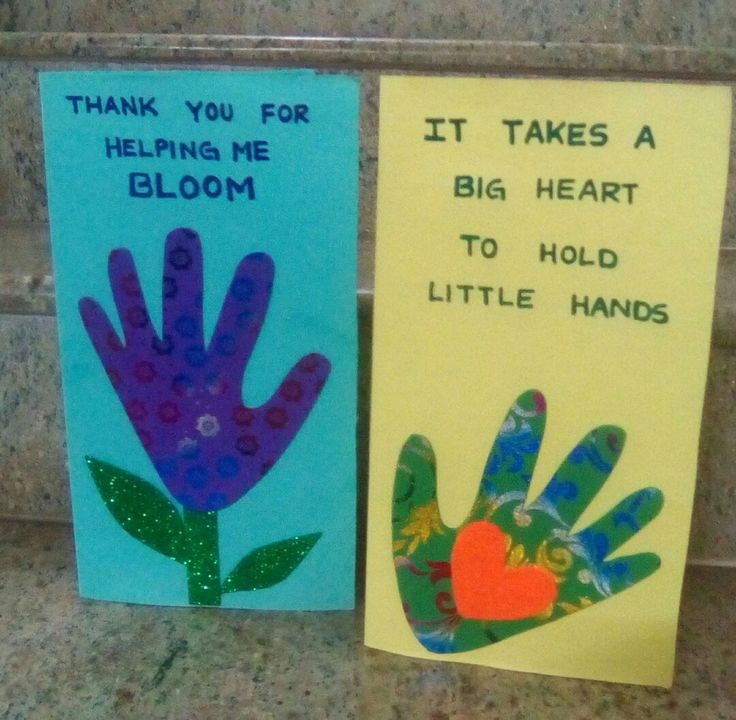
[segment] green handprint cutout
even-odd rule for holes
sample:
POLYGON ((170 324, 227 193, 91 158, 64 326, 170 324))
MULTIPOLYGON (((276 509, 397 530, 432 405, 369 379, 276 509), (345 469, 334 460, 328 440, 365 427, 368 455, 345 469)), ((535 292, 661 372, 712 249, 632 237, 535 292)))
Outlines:
POLYGON ((530 390, 521 395, 511 408, 490 453, 476 499, 466 520, 456 529, 442 523, 436 496, 436 466, 431 444, 418 434, 407 439, 400 456, 394 484, 393 549, 397 579, 406 617, 418 641, 430 652, 453 653, 476 649, 569 615, 614 595, 650 576, 661 564, 658 555, 642 553, 606 561, 607 557, 659 514, 664 496, 656 487, 636 491, 586 529, 574 533, 570 530, 608 478, 622 453, 625 437, 622 428, 603 425, 591 431, 570 453, 537 499, 527 504, 527 494, 544 433, 546 404, 542 393, 530 390))

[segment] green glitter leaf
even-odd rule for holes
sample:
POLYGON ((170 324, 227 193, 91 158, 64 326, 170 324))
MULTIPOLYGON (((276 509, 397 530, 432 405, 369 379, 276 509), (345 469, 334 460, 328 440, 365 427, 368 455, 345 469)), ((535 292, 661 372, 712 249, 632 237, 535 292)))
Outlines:
POLYGON ((266 545, 252 551, 241 560, 225 580, 222 587, 223 592, 232 592, 256 590, 270 587, 282 581, 291 574, 305 558, 322 535, 320 532, 308 535, 298 536, 266 545))
POLYGON ((184 523, 176 508, 161 492, 148 482, 114 466, 87 455, 86 460, 92 476, 106 506, 122 528, 132 536, 156 551, 180 563, 187 563, 187 544, 184 523))

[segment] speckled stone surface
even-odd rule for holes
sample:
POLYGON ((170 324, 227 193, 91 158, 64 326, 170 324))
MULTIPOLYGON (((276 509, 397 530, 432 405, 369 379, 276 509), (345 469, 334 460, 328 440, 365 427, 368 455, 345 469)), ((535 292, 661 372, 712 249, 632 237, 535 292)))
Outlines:
POLYGON ((377 73, 365 72, 361 78, 361 89, 359 149, 359 230, 358 257, 358 291, 373 291, 375 237, 376 199, 378 162, 378 117, 379 95, 379 77, 377 73))
POLYGON ((735 95, 732 89, 731 143, 729 165, 722 231, 722 246, 727 247, 736 247, 736 93, 735 95))
POLYGON ((671 690, 548 677, 448 663, 415 660, 368 649, 362 645, 362 612, 316 613, 280 613, 143 607, 81 600, 77 598, 71 535, 67 526, 3 522, 0 526, 0 719, 5 720, 282 720, 312 718, 331 720, 620 720, 639 719, 707 720, 736 718, 736 653, 732 645, 736 632, 736 570, 694 568, 688 569, 679 637, 676 678, 671 690))
POLYGON ((69 511, 69 496, 67 484, 56 332, 54 318, 0 315, 0 459, 0 515, 38 515, 67 518, 69 511))
POLYGON ((626 39, 632 43, 647 43, 663 45, 696 45, 701 39, 704 18, 701 13, 696 0, 625 0, 622 4, 622 23, 626 39))
MULTIPOLYGON (((719 258, 713 328, 713 340, 717 345, 731 347, 736 346, 736 248, 721 249, 719 258)), ((736 195, 735 191, 732 195, 736 195)))
POLYGON ((699 471, 689 551, 691 558, 707 560, 718 559, 733 562, 736 558, 736 483, 734 479, 736 464, 736 369, 736 349, 713 347, 711 353, 699 459, 699 471))
POLYGON ((31 314, 46 315, 54 313, 55 303, 52 272, 51 268, 48 223, 0 223, 0 313, 31 314))
POLYGON ((346 0, 226 0, 216 3, 193 1, 162 0, 156 3, 119 0, 96 2, 89 0, 60 0, 50 3, 10 0, 0 7, 0 28, 11 31, 198 33, 204 32, 260 35, 422 38, 447 39, 493 39, 594 42, 612 42, 620 39, 623 32, 621 3, 615 0, 587 3, 580 0, 560 0, 554 3, 541 3, 525 0, 518 2, 458 0, 449 4, 443 0, 374 0, 369 3, 346 0))
POLYGON ((709 0, 700 0, 697 4, 700 23, 700 31, 703 44, 708 44, 716 46, 736 46, 736 5, 732 2, 713 2, 709 0))
POLYGON ((418 70, 431 72, 532 73, 583 77, 593 75, 705 80, 722 82, 732 81, 736 75, 736 48, 730 45, 716 46, 707 43, 703 46, 612 43, 595 43, 535 40, 410 39, 359 37, 308 37, 249 35, 126 33, 44 32, 0 32, 0 57, 11 59, 37 59, 54 60, 182 63, 188 62, 257 67, 262 66, 301 66, 340 70, 418 70))
POLYGON ((0 96, 4 99, 0 105, 0 192, 0 218, 8 222, 47 222, 41 127, 40 106, 37 75, 33 68, 24 63, 19 64, 2 62, 0 66, 0 96))
POLYGON ((222 0, 218 3, 195 0, 162 0, 156 4, 139 0, 58 0, 52 3, 6 0, 0 7, 0 31, 111 33, 205 33, 318 37, 417 38, 451 40, 484 40, 681 45, 728 45, 733 42, 735 18, 733 4, 726 0, 602 0, 594 3, 581 0, 562 0, 545 4, 530 0, 487 0, 483 2, 463 0, 448 3, 443 0, 374 0, 370 3, 346 0, 222 0))

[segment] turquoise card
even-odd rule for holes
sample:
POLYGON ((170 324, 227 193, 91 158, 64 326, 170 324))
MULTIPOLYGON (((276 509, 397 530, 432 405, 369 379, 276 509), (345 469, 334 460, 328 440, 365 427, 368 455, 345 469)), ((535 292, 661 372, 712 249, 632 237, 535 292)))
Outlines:
POLYGON ((43 73, 41 80, 45 151, 71 486, 80 594, 90 598, 152 604, 271 609, 349 609, 354 603, 355 508, 357 143, 359 85, 356 78, 299 71, 163 71, 43 73))

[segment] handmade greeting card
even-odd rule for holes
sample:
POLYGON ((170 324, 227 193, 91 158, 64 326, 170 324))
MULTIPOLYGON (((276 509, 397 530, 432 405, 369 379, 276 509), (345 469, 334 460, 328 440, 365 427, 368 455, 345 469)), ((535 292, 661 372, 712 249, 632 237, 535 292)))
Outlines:
POLYGON ((383 77, 381 84, 378 208, 368 550, 366 644, 411 656, 602 680, 666 685, 671 682, 680 593, 687 551, 728 158, 730 95, 726 88, 645 83, 404 77, 383 77))
POLYGON ((355 509, 354 464, 356 369, 355 268, 358 86, 356 79, 305 72, 139 72, 43 73, 42 82, 43 122, 70 471, 80 591, 84 597, 144 603, 283 609, 339 609, 353 606, 355 509))

